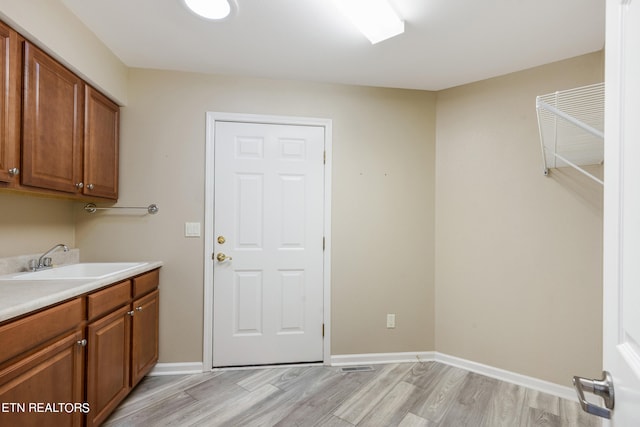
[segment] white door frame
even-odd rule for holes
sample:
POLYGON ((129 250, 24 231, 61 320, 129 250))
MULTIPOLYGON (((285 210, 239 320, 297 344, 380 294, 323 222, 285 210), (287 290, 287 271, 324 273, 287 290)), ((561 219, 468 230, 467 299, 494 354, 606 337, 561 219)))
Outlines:
POLYGON ((326 156, 324 176, 324 234, 325 240, 323 284, 323 308, 324 326, 323 361, 325 365, 330 364, 331 356, 331 257, 331 196, 332 120, 328 119, 287 116, 277 116, 216 112, 207 112, 206 116, 205 177, 205 213, 204 236, 205 240, 204 251, 204 289, 203 358, 203 371, 213 370, 213 264, 212 255, 214 251, 213 231, 214 225, 214 172, 215 122, 229 122, 292 125, 325 127, 325 148, 326 156))

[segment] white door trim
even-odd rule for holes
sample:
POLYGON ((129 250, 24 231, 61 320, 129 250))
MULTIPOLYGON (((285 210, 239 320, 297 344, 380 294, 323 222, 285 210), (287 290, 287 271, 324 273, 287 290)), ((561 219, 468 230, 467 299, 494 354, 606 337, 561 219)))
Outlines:
POLYGON ((325 144, 326 158, 324 178, 324 226, 325 248, 324 254, 323 301, 324 332, 323 353, 323 364, 328 365, 331 361, 331 304, 331 192, 332 142, 332 120, 328 119, 287 116, 276 116, 232 113, 214 112, 206 112, 205 187, 204 260, 204 308, 203 331, 203 371, 209 371, 213 369, 213 263, 212 256, 214 249, 213 235, 214 197, 214 179, 215 175, 214 166, 215 122, 230 122, 314 126, 325 127, 325 144))

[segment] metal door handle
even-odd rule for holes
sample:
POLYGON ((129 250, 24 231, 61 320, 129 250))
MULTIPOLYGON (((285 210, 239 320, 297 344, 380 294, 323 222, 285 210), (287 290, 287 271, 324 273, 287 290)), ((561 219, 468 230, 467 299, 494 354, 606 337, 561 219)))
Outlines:
POLYGON ((586 412, 603 418, 610 419, 612 411, 614 407, 615 400, 613 382, 610 372, 603 371, 603 378, 599 380, 593 379, 589 379, 577 376, 573 376, 573 385, 576 390, 581 407, 586 412), (584 394, 585 390, 603 398, 605 404, 605 408, 590 403, 585 399, 584 394))
POLYGON ((223 262, 226 260, 232 260, 232 257, 228 256, 227 256, 223 253, 218 253, 216 257, 216 258, 218 262, 223 262))

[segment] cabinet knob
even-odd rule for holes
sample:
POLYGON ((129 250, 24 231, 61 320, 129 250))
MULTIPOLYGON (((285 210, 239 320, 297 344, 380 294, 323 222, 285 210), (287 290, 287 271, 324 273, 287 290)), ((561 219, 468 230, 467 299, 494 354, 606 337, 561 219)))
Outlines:
POLYGON ((136 306, 136 311, 142 311, 143 309, 143 307, 142 306, 138 306, 137 308, 136 306))
POLYGON ((87 187, 88 190, 93 190, 94 188, 94 184, 88 184, 87 187))
POLYGON ((77 344, 80 346, 85 347, 87 345, 87 341, 86 339, 82 339, 82 340, 77 341, 77 344))
POLYGON ((19 169, 14 167, 9 169, 8 172, 11 177, 13 177, 19 174, 20 173, 19 169))
POLYGON ((78 183, 76 183, 75 186, 77 189, 82 189, 84 186, 85 185, 81 182, 78 183))
POLYGON ((130 310, 132 311, 128 311, 127 314, 132 317, 134 316, 135 312, 136 311, 130 310))

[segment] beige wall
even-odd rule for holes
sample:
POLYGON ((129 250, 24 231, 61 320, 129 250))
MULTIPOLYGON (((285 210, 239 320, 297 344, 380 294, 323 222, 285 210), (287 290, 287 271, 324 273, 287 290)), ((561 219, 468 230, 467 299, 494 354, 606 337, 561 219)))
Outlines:
POLYGON ((440 352, 568 386, 573 374, 598 376, 601 370, 602 250, 602 187, 572 171, 552 171, 550 177, 543 177, 535 108, 536 95, 603 81, 603 54, 597 53, 443 91, 437 95, 436 215, 436 349, 440 352))
POLYGON ((126 103, 127 91, 127 67, 72 13, 62 4, 61 0, 0 0, 0 19, 10 25, 28 39, 63 63, 72 68, 76 73, 96 87, 106 93, 116 101, 122 104, 126 103))
POLYGON ((122 109, 120 205, 158 203, 161 212, 155 217, 115 214, 78 217, 77 240, 83 260, 140 260, 155 259, 164 261, 161 289, 161 362, 201 361, 202 355, 203 277, 203 239, 183 238, 185 221, 204 222, 205 132, 205 112, 210 111, 316 117, 333 119, 332 278, 332 354, 434 350, 433 299, 435 95, 427 92, 277 81, 146 70, 131 70, 129 105, 122 109), (386 329, 386 313, 397 314, 397 329, 386 329))
POLYGON ((42 253, 57 243, 66 244, 70 247, 75 247, 75 230, 74 219, 75 215, 73 203, 63 200, 39 198, 12 193, 0 192, 0 257, 7 257, 42 253))

